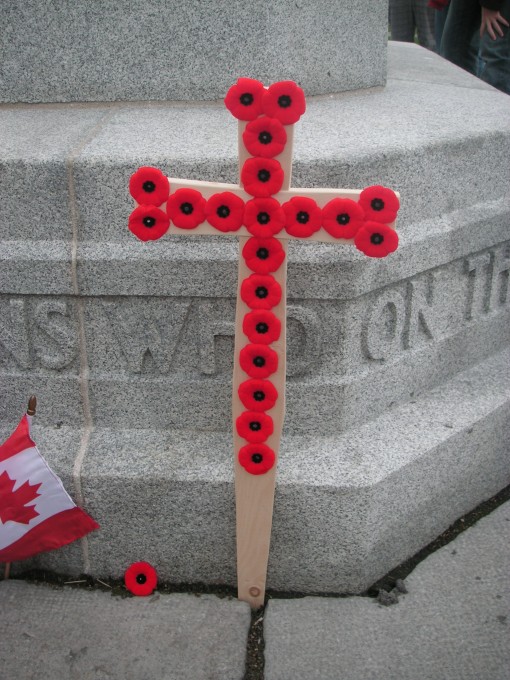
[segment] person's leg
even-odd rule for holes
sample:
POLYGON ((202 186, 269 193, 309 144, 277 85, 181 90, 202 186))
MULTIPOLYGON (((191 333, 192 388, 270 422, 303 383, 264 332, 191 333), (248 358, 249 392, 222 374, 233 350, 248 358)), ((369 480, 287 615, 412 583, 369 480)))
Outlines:
MULTIPOLYGON (((480 41, 480 55, 481 67, 479 75, 481 79, 508 94, 510 94, 510 28, 501 25, 504 34, 503 38, 498 36, 496 40, 492 40, 486 31, 480 41)), ((510 22, 510 0, 505 0, 500 11, 501 15, 510 22)))
POLYGON ((415 26, 412 8, 412 0, 390 0, 389 7, 389 15, 391 34, 391 40, 409 42, 414 42, 415 26))
POLYGON ((428 0, 414 0, 413 5, 414 17, 417 28, 418 40, 419 44, 424 47, 431 50, 436 50, 436 46, 434 34, 434 15, 436 14, 436 10, 428 6, 428 0))
POLYGON ((481 10, 478 0, 451 0, 444 28, 440 49, 440 54, 451 62, 472 73, 477 74, 478 31, 481 19, 481 10))
POLYGON ((448 12, 449 7, 448 5, 441 10, 434 10, 434 34, 436 46, 436 51, 439 53, 444 28, 448 12))

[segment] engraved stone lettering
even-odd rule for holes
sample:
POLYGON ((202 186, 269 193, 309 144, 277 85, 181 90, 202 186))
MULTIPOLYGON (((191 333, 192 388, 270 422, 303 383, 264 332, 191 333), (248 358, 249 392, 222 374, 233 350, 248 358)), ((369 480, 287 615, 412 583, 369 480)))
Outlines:
POLYGON ((215 312, 217 309, 217 305, 205 301, 201 301, 199 307, 199 317, 198 321, 199 329, 198 337, 199 367, 200 372, 207 375, 215 375, 218 371, 218 364, 216 354, 217 349, 216 344, 216 338, 223 337, 232 338, 231 344, 233 350, 235 331, 235 324, 234 320, 228 320, 224 318, 215 318, 215 312))
POLYGON ((492 261, 492 276, 490 296, 490 308, 501 306, 506 304, 508 296, 509 275, 510 265, 510 245, 508 244, 494 251, 492 261))
POLYGON ((43 367, 50 369, 61 369, 71 364, 77 353, 76 341, 71 326, 66 302, 57 300, 44 300, 36 304, 34 314, 36 329, 33 334, 38 336, 35 352, 43 367))
POLYGON ((491 266, 491 256, 490 252, 484 252, 472 256, 466 259, 464 264, 465 270, 468 275, 467 295, 465 317, 467 320, 471 320, 478 311, 488 312, 490 304, 492 275, 491 266))
POLYGON ((433 328, 432 312, 434 283, 433 274, 431 271, 426 278, 421 277, 407 281, 407 300, 406 319, 403 342, 406 349, 412 347, 417 344, 420 334, 424 334, 427 338, 432 339, 434 335, 433 328))
POLYGON ((399 290, 388 290, 381 293, 370 306, 362 328, 362 348, 367 358, 374 360, 383 361, 388 357, 400 350, 402 346, 403 334, 406 322, 406 302, 399 290))
POLYGON ((184 302, 149 300, 136 300, 124 305, 103 302, 103 306, 120 349, 126 361, 128 370, 133 373, 158 373, 167 374, 171 370, 173 355, 190 308, 190 303, 184 302))
POLYGON ((2 299, 0 303, 0 363, 6 363, 9 359, 13 359, 19 367, 26 369, 31 367, 30 347, 27 314, 26 315, 25 301, 20 299, 2 299))
POLYGON ((317 313, 312 309, 299 305, 289 305, 287 309, 288 332, 287 339, 289 347, 287 369, 287 376, 298 376, 310 371, 320 358, 322 345, 322 330, 317 313))

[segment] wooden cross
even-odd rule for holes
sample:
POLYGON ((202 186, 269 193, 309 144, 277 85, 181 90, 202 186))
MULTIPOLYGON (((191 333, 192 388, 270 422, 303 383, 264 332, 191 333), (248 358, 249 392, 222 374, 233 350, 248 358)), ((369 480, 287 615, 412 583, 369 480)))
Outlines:
POLYGON ((169 178, 155 168, 140 168, 130 179, 130 191, 138 205, 129 218, 129 228, 140 240, 154 240, 164 235, 172 224, 169 235, 223 235, 239 237, 240 252, 236 315, 232 413, 233 421, 237 539, 238 597, 256 608, 263 604, 270 542, 277 461, 284 416, 286 361, 286 262, 287 240, 294 238, 354 245, 368 256, 383 257, 397 248, 398 238, 393 228, 399 206, 398 194, 378 185, 361 191, 337 189, 290 189, 294 124, 305 111, 305 97, 300 87, 289 81, 276 83, 267 88, 256 80, 241 78, 230 89, 225 99, 226 106, 238 120, 240 181, 238 185, 169 178))

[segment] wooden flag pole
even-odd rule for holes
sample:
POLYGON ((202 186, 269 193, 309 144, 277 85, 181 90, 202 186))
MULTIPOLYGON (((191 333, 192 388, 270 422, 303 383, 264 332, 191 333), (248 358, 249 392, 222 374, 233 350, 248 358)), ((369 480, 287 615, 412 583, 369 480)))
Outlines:
MULTIPOLYGON (((31 416, 35 415, 37 402, 36 396, 32 395, 29 399, 28 403, 27 412, 26 410, 27 415, 31 416)), ((8 580, 10 576, 11 562, 6 562, 4 568, 4 580, 8 580)))

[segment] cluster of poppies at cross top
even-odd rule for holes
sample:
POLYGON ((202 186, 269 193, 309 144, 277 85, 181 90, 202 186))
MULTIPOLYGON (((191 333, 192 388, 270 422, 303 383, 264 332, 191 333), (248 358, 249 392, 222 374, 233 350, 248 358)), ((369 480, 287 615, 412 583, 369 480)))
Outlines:
POLYGON ((368 187, 361 192, 357 201, 345 198, 333 198, 322 208, 310 197, 296 195, 282 205, 275 197, 284 185, 284 170, 276 157, 284 151, 288 136, 286 127, 295 124, 305 111, 306 105, 303 90, 292 81, 277 82, 267 88, 257 80, 241 78, 229 90, 225 99, 226 108, 238 119, 247 122, 241 138, 249 155, 241 169, 241 183, 245 193, 253 198, 246 201, 230 190, 216 193, 206 199, 197 189, 181 188, 170 194, 169 179, 158 169, 143 166, 130 178, 130 193, 139 204, 130 216, 129 229, 141 240, 156 240, 165 234, 171 222, 180 229, 193 230, 205 221, 221 232, 236 232, 244 225, 251 236, 243 247, 242 254, 247 266, 253 273, 241 282, 240 297, 250 310, 243 319, 242 329, 249 342, 240 352, 240 366, 249 378, 239 385, 238 396, 246 410, 236 420, 236 433, 247 442, 239 451, 239 462, 250 474, 264 474, 274 466, 275 452, 265 443, 275 430, 270 414, 279 394, 269 378, 278 369, 278 354, 271 346, 281 335, 281 321, 273 311, 282 298, 281 286, 272 274, 284 263, 285 252, 276 235, 285 230, 290 236, 306 239, 322 228, 336 239, 353 239, 356 247, 370 257, 384 257, 398 248, 398 235, 389 225, 396 219, 399 203, 397 195, 390 189, 380 186, 368 187))

